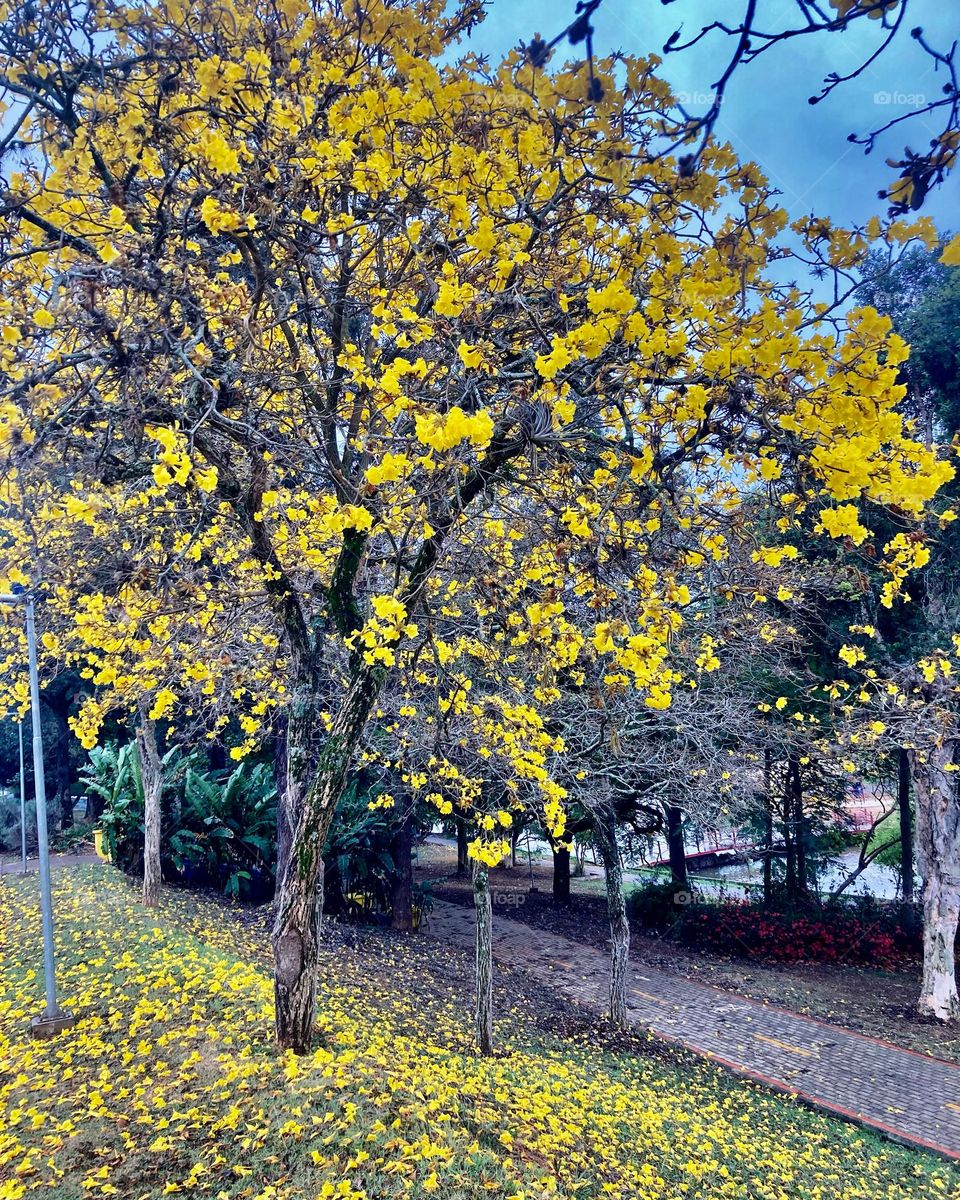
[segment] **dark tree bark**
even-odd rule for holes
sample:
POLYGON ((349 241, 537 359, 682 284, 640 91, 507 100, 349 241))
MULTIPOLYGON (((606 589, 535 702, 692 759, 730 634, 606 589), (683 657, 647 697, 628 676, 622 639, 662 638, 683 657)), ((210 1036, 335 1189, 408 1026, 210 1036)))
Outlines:
POLYGON ((409 931, 414 928, 413 911, 413 865, 412 861, 413 841, 413 812, 411 807, 403 816, 391 841, 391 853, 397 872, 392 888, 391 902, 392 906, 391 926, 394 930, 409 931))
POLYGON ((219 738, 215 738, 208 742, 207 751, 208 764, 211 771, 219 771, 223 770, 227 767, 228 763, 226 752, 226 748, 223 743, 219 738))
POLYGON ((683 830, 683 814, 681 808, 674 806, 666 806, 668 851, 672 880, 675 887, 684 889, 688 889, 688 881, 683 830))
POLYGON ((792 786, 791 790, 796 864, 796 888, 798 897, 806 898, 809 894, 809 882, 807 872, 806 838, 807 834, 804 806, 801 766, 797 759, 793 758, 790 765, 792 770, 792 786))
POLYGON ((65 829, 73 825, 74 817, 74 800, 72 794, 72 775, 71 748, 73 739, 68 720, 70 706, 68 702, 51 707, 55 722, 55 739, 51 748, 54 765, 54 778, 56 802, 60 817, 61 827, 65 829))
POLYGON ((274 728, 274 776, 277 795, 276 823, 276 838, 275 894, 279 893, 290 858, 292 846, 293 830, 290 822, 289 807, 285 800, 287 785, 287 720, 285 715, 279 715, 274 728))
MULTIPOLYGON (((272 569, 270 586, 285 633, 291 662, 292 705, 288 716, 286 785, 280 801, 293 833, 291 854, 276 896, 273 936, 276 1033, 279 1046, 302 1054, 309 1051, 315 1016, 319 927, 323 887, 323 848, 352 762, 383 681, 385 668, 366 664, 359 649, 351 654, 351 682, 328 728, 320 723, 321 657, 293 585, 284 573, 260 515, 266 471, 257 467, 250 488, 231 493, 231 501, 239 508, 256 557, 272 569), (314 750, 322 737, 322 750, 314 750)), ((511 432, 491 441, 482 462, 461 479, 455 500, 438 520, 434 535, 424 540, 409 570, 401 596, 408 616, 414 617, 450 529, 502 468, 525 447, 511 432)), ((327 616, 341 639, 359 631, 363 622, 355 593, 357 575, 366 550, 366 535, 357 529, 347 529, 327 590, 327 616)))
POLYGON ((103 798, 90 792, 86 793, 86 815, 88 820, 96 826, 99 822, 105 806, 105 802, 103 798))
POLYGON ((763 888, 764 902, 769 905, 772 900, 772 875, 774 831, 772 787, 772 757, 770 749, 766 748, 764 752, 764 834, 763 857, 763 888))
POLYGON ((796 841, 794 823, 794 809, 792 787, 792 764, 788 762, 784 781, 783 802, 783 822, 785 857, 785 889, 788 899, 796 900, 797 896, 796 841))
POLYGON ((456 817, 457 850, 457 877, 465 877, 469 872, 468 849, 468 832, 465 818, 456 817))
POLYGON ((571 854, 569 845, 552 845, 553 859, 553 884, 552 888, 554 904, 560 907, 568 907, 571 902, 571 854))
POLYGON ((488 868, 483 864, 475 862, 473 866, 473 887, 476 916, 476 966, 475 1029, 478 1051, 484 1055, 491 1055, 493 1048, 493 958, 492 935, 492 904, 489 886, 488 868))
POLYGON ((909 753, 904 747, 898 751, 898 802, 900 826, 902 894, 905 902, 910 902, 914 899, 915 885, 913 823, 913 816, 910 789, 910 772, 909 753))
POLYGON ((82 681, 71 671, 56 678, 41 691, 42 704, 52 718, 53 732, 47 748, 49 803, 50 814, 63 830, 72 826, 74 819, 74 801, 72 790, 75 775, 73 757, 74 737, 69 724, 69 719, 77 693, 82 686, 82 681))

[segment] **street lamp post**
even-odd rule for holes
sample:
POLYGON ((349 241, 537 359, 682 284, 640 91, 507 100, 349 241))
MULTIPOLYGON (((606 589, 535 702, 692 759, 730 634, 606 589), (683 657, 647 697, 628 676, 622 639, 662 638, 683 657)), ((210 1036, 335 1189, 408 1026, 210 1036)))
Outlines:
POLYGON ((21 844, 22 874, 27 874, 27 844, 26 821, 26 800, 24 762, 23 724, 21 719, 18 724, 20 805, 21 827, 21 844))
POLYGON ((43 960, 45 991, 45 1009, 43 1015, 31 1020, 31 1033, 38 1038, 51 1037, 74 1024, 75 1019, 68 1011, 60 1009, 57 1001, 53 933, 53 922, 44 771, 34 605, 33 597, 29 592, 17 591, 11 594, 0 594, 0 605, 23 605, 28 658, 33 738, 33 756, 38 845, 39 872, 43 941, 43 960))

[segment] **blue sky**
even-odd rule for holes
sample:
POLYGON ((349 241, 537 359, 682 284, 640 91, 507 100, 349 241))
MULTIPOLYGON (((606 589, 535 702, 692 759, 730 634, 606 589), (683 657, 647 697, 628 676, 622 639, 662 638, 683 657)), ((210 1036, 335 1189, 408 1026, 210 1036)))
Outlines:
MULTIPOLYGON (((841 223, 863 222, 886 209, 876 193, 896 175, 884 162, 886 156, 898 157, 905 143, 919 151, 942 129, 943 115, 921 117, 890 133, 870 156, 846 140, 850 132, 867 132, 911 107, 911 98, 938 96, 946 76, 934 73, 929 59, 903 29, 897 40, 865 74, 813 108, 807 102, 827 72, 849 73, 877 45, 877 24, 865 20, 847 33, 806 35, 774 48, 737 72, 729 88, 716 133, 731 142, 742 158, 755 160, 782 194, 782 201, 792 218, 814 211, 841 223)), ((687 37, 719 17, 735 23, 743 9, 743 0, 676 0, 666 7, 658 0, 605 0, 594 17, 596 54, 616 49, 634 53, 659 53, 665 40, 682 21, 687 37)), ((572 18, 575 0, 492 0, 488 17, 471 39, 470 47, 495 59, 537 31, 549 40, 572 18)), ((677 90, 690 94, 707 93, 732 51, 732 40, 716 33, 694 50, 667 56, 661 70, 677 90)), ((943 47, 960 35, 959 0, 911 0, 907 26, 921 25, 934 46, 943 47)), ((942 229, 960 230, 960 170, 926 203, 924 209, 942 229)), ((796 23, 797 9, 793 0, 762 0, 760 6, 770 26, 796 23)), ((574 47, 557 47, 562 56, 574 57, 574 47)), ((689 106, 691 112, 704 111, 703 103, 689 106)))

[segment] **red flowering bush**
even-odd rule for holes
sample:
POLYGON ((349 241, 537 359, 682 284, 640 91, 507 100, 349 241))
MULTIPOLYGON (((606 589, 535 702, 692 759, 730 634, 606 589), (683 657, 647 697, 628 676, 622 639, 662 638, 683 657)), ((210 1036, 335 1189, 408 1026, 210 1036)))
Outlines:
POLYGON ((674 924, 670 934, 685 944, 733 956, 747 956, 774 962, 816 962, 867 966, 882 969, 895 969, 918 952, 919 944, 914 923, 899 913, 895 907, 888 911, 876 906, 858 911, 845 906, 822 907, 806 911, 776 910, 746 901, 688 905, 674 924))

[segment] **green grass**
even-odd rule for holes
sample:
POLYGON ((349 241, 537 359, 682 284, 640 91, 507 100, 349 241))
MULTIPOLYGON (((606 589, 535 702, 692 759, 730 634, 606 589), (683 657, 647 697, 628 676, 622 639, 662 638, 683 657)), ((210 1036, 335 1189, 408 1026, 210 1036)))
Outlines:
POLYGON ((59 872, 55 899, 62 998, 78 1015, 76 1028, 53 1042, 30 1042, 25 1023, 41 1006, 36 880, 7 877, 0 887, 0 1200, 34 1194, 64 1200, 111 1194, 131 1200, 172 1195, 260 1200, 326 1196, 360 1200, 435 1196, 459 1200, 487 1197, 540 1200, 546 1197, 698 1198, 745 1197, 779 1200, 907 1196, 928 1200, 955 1193, 953 1168, 930 1157, 889 1144, 728 1077, 705 1064, 687 1067, 654 1056, 611 1053, 598 1047, 590 1030, 569 1038, 549 1033, 555 1017, 534 994, 500 998, 500 1053, 491 1060, 472 1055, 469 1025, 469 959, 421 938, 369 936, 358 951, 329 950, 321 967, 319 1030, 323 1044, 308 1058, 277 1054, 272 1045, 271 987, 262 931, 241 923, 219 905, 171 892, 158 913, 143 911, 129 882, 107 867, 59 872))

